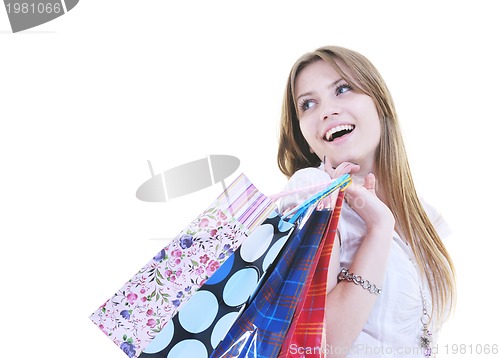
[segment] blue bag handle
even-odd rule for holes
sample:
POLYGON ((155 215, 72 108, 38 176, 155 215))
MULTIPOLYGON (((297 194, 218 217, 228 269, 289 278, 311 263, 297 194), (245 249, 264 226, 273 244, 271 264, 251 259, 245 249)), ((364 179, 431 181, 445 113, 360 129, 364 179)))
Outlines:
MULTIPOLYGON (((336 179, 324 189, 315 194, 300 205, 287 214, 286 217, 288 217, 292 214, 294 214, 288 221, 289 223, 294 224, 312 208, 316 206, 319 202, 321 200, 332 193, 339 188, 343 189, 349 185, 352 180, 349 174, 344 174, 344 175, 336 179)), ((283 219, 285 220, 285 216, 283 219)))

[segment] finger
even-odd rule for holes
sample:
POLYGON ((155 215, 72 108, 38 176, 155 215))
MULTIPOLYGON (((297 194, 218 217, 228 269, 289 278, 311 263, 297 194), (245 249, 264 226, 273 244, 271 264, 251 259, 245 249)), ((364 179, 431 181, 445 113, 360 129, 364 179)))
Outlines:
POLYGON ((335 178, 336 172, 335 174, 335 170, 332 166, 328 158, 325 155, 324 160, 324 170, 329 174, 331 178, 335 178))
POLYGON ((375 189, 376 181, 375 177, 373 173, 369 173, 365 178, 364 184, 363 186, 368 190, 374 194, 375 194, 375 189))
POLYGON ((360 195, 360 189, 364 190, 363 186, 360 185, 355 183, 352 183, 348 186, 347 187, 344 197, 348 203, 352 201, 352 200, 360 195))
POLYGON ((333 168, 328 158, 326 156, 325 159, 325 171, 329 174, 331 178, 337 178, 345 174, 355 173, 359 171, 360 170, 360 166, 351 162, 343 162, 340 164, 335 168, 333 168))
POLYGON ((360 170, 360 166, 356 164, 349 162, 342 162, 335 170, 335 177, 339 177, 346 174, 356 173, 360 170))
POLYGON ((364 203, 363 194, 366 190, 363 186, 355 183, 352 183, 352 184, 348 186, 344 197, 348 205, 352 208, 356 210, 356 208, 364 203))

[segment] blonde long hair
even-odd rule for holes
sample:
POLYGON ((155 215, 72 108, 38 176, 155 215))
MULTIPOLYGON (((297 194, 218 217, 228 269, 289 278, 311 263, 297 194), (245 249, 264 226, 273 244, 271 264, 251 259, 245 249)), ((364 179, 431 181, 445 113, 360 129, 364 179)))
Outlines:
POLYGON ((298 75, 304 67, 318 60, 322 60, 331 65, 339 75, 357 90, 371 97, 375 103, 381 123, 381 138, 375 162, 377 172, 383 174, 383 182, 379 183, 387 194, 386 203, 396 218, 396 229, 409 243, 415 254, 419 268, 425 274, 430 286, 434 312, 438 323, 441 324, 449 308, 455 305, 455 270, 450 256, 425 211, 417 195, 410 169, 396 112, 392 97, 384 81, 378 71, 368 59, 359 53, 342 47, 329 46, 320 48, 299 58, 292 68, 288 79, 283 102, 279 136, 278 167, 288 178, 301 168, 320 166, 321 161, 315 154, 310 152, 309 147, 300 130, 295 99, 295 82, 298 75), (343 72, 338 63, 345 65, 350 73, 343 72))

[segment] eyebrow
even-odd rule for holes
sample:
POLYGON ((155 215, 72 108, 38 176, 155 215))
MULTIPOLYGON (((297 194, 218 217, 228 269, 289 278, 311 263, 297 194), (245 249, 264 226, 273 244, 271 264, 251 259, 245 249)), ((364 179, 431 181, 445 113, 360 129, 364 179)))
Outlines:
MULTIPOLYGON (((312 95, 314 92, 315 91, 310 91, 305 93, 304 93, 296 97, 295 101, 298 102, 298 100, 302 97, 304 97, 312 95)), ((327 88, 329 88, 329 89, 337 86, 338 83, 344 80, 342 77, 337 80, 331 83, 327 88)))

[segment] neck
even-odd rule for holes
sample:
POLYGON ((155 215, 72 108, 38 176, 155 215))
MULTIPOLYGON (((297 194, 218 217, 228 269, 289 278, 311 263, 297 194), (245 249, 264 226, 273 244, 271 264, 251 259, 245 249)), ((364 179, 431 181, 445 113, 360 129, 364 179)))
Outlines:
POLYGON ((363 185, 366 177, 369 173, 373 173, 374 174, 377 181, 380 179, 378 171, 374 163, 374 160, 358 160, 360 159, 352 161, 357 164, 358 164, 360 168, 358 172, 350 174, 354 183, 358 184, 363 185))
POLYGON ((364 185, 365 179, 369 173, 374 173, 376 181, 375 189, 377 197, 383 201, 387 206, 386 195, 385 190, 383 185, 384 179, 373 163, 367 164, 360 164, 360 169, 358 172, 351 174, 352 181, 357 184, 364 185))

